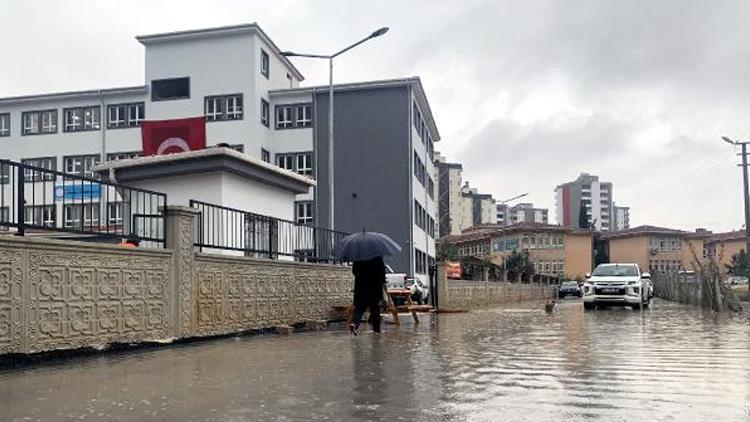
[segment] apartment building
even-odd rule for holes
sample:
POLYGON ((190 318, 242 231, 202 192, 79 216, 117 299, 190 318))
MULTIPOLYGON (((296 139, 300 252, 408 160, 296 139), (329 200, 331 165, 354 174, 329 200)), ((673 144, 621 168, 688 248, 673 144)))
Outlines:
POLYGON ((613 206, 612 183, 600 181, 598 176, 582 173, 575 181, 564 183, 555 188, 557 223, 564 226, 575 228, 587 228, 592 227, 599 231, 608 231, 613 230, 613 206), (589 227, 581 227, 584 220, 589 227))
MULTIPOLYGON (((145 82, 134 86, 0 98, 0 157, 75 174, 93 176, 92 167, 99 162, 142 155, 140 125, 142 121, 205 116, 207 146, 225 143, 244 153, 318 180, 318 187, 296 197, 294 215, 297 223, 327 226, 329 203, 327 167, 328 87, 299 87, 304 77, 258 25, 250 24, 175 32, 135 37, 145 48, 145 82)), ((390 261, 395 269, 424 278, 435 255, 434 241, 436 220, 434 145, 440 138, 419 78, 400 79, 336 85, 334 103, 335 229, 344 231, 371 230, 387 232, 405 248, 390 261)), ((52 206, 48 218, 73 222, 77 212, 86 212, 90 224, 100 224, 100 209, 78 210, 52 206)))
POLYGON ((704 253, 704 245, 711 237, 711 233, 700 229, 694 232, 689 232, 668 228, 644 225, 621 231, 613 231, 602 235, 602 239, 608 243, 609 257, 610 262, 617 263, 637 263, 643 269, 653 272, 675 272, 685 270, 696 270, 696 260, 702 260, 704 253))
POLYGON ((464 232, 462 235, 450 236, 439 240, 440 247, 452 246, 461 257, 475 257, 490 261, 497 265, 502 265, 506 257, 514 252, 527 251, 537 274, 571 278, 582 277, 592 269, 592 232, 578 230, 565 227, 538 223, 526 222, 510 226, 488 225, 464 232))
POLYGON ((612 226, 614 231, 619 231, 626 230, 630 228, 630 207, 617 206, 616 204, 613 204, 613 217, 612 226))
POLYGON ((461 233, 463 228, 463 199, 461 191, 462 183, 462 165, 458 163, 451 163, 438 153, 435 153, 436 158, 434 163, 437 173, 437 185, 439 237, 450 235, 456 235, 461 233))
POLYGON ((705 246, 705 252, 706 256, 711 257, 717 260, 722 270, 727 270, 727 265, 731 264, 732 257, 741 251, 746 249, 746 232, 742 230, 719 233, 712 234, 710 238, 706 239, 705 246))
POLYGON ((530 222, 544 224, 549 224, 548 213, 548 209, 544 208, 535 208, 532 203, 521 203, 513 206, 509 206, 506 204, 496 204, 496 214, 497 224, 504 225, 511 225, 524 222, 530 222))
POLYGON ((463 199, 463 204, 462 208, 463 216, 462 231, 475 225, 488 224, 496 224, 497 220, 496 207, 496 202, 492 195, 488 194, 479 193, 476 188, 471 188, 467 181, 461 190, 461 195, 463 199))

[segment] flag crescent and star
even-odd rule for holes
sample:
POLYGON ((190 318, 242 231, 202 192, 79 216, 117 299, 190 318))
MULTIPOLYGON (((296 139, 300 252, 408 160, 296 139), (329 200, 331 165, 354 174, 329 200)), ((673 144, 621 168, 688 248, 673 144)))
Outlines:
POLYGON ((206 142, 205 117, 190 118, 150 121, 143 121, 141 127, 143 154, 145 156, 160 155, 206 149, 206 142))

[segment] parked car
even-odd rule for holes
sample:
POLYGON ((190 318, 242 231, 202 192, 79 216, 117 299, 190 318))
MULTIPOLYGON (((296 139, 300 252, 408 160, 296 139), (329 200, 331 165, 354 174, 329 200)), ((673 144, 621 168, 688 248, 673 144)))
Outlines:
POLYGON ((648 307, 650 303, 649 293, 650 289, 650 273, 642 272, 637 264, 625 263, 614 263, 612 264, 599 264, 592 274, 587 274, 587 280, 584 286, 584 309, 591 310, 598 306, 629 306, 634 310, 648 307))
POLYGON ((419 304, 427 304, 429 296, 429 286, 424 283, 421 279, 417 278, 407 278, 405 284, 407 289, 411 289, 411 294, 412 300, 419 304))
POLYGON ((732 276, 727 278, 724 282, 725 284, 736 285, 744 285, 748 284, 748 277, 740 276, 732 276))
POLYGON ((386 287, 389 289, 402 289, 406 288, 406 274, 402 273, 395 273, 389 265, 385 265, 386 273, 386 287))
POLYGON ((573 296, 582 297, 583 293, 577 281, 563 281, 560 285, 558 289, 558 296, 561 300, 567 296, 573 296))

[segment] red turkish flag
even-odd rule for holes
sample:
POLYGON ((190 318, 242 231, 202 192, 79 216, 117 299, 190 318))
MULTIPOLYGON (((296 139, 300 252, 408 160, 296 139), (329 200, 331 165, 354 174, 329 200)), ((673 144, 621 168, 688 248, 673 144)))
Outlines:
POLYGON ((204 149, 206 148, 205 117, 190 118, 154 121, 143 121, 141 126, 143 154, 146 156, 159 155, 204 149))

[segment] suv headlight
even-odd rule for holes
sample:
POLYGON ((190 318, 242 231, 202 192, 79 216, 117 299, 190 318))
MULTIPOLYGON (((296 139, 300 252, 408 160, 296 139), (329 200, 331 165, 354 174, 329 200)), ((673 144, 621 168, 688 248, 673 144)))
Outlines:
POLYGON ((636 281, 629 281, 628 284, 629 286, 633 286, 638 284, 640 282, 636 281))

